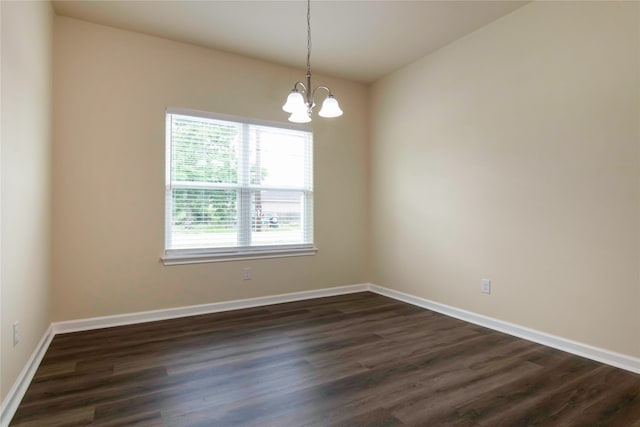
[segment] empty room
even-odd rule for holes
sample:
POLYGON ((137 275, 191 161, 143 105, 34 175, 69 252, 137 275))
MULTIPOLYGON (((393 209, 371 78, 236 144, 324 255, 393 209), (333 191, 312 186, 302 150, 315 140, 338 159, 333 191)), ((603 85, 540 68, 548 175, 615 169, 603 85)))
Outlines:
POLYGON ((129 426, 589 426, 640 427, 640 1, 190 1, 1 1, 0 175, 0 427, 129 426))

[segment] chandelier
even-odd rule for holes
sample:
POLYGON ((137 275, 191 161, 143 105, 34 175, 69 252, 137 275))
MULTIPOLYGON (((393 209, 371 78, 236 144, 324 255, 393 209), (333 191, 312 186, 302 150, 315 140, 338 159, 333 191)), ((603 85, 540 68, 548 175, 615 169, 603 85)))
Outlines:
POLYGON ((320 89, 326 90, 328 94, 323 103, 318 115, 326 118, 339 117, 344 113, 340 108, 337 100, 333 95, 330 89, 324 85, 320 85, 311 90, 311 69, 310 65, 311 47, 310 5, 310 0, 307 0, 307 63, 306 84, 300 81, 295 82, 293 89, 288 96, 286 102, 282 108, 284 111, 291 114, 288 120, 297 123, 307 123, 311 121, 311 114, 315 105, 315 97, 316 91, 320 89))

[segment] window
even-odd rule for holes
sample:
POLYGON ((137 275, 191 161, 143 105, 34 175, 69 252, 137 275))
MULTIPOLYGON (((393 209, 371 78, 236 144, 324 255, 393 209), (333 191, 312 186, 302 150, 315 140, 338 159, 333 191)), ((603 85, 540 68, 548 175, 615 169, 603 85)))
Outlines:
POLYGON ((310 255, 317 251, 313 246, 312 132, 295 127, 262 123, 206 113, 181 110, 168 110, 166 117, 166 190, 165 198, 166 222, 164 264, 174 264, 268 257, 310 255))

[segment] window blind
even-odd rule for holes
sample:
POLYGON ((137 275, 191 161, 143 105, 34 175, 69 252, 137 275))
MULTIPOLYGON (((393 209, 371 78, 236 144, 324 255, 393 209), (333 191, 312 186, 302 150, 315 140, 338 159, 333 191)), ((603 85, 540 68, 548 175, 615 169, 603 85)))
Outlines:
POLYGON ((193 253, 221 253, 283 249, 313 246, 313 187, 312 134, 308 131, 268 125, 242 120, 222 119, 207 113, 187 114, 168 111, 166 118, 167 148, 166 191, 166 254, 193 253))

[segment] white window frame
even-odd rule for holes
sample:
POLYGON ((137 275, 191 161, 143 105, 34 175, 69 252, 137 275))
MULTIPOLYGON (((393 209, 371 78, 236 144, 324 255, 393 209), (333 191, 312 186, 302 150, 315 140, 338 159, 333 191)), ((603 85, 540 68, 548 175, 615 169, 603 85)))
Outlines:
MULTIPOLYGON (((309 126, 286 123, 257 120, 227 115, 180 108, 167 108, 165 115, 166 126, 165 159, 165 251, 161 259, 164 265, 173 265, 253 259, 307 256, 313 255, 318 251, 313 242, 313 224, 309 227, 303 227, 305 234, 305 241, 313 243, 254 246, 240 246, 217 248, 179 249, 170 249, 172 233, 171 227, 172 197, 172 190, 177 186, 182 187, 181 183, 172 182, 171 175, 171 114, 181 115, 233 122, 248 125, 253 125, 312 132, 309 126)), ((207 188, 234 189, 240 191, 240 203, 239 214, 241 227, 250 227, 251 219, 246 217, 250 214, 250 190, 260 189, 260 186, 252 185, 246 181, 236 184, 207 184, 207 188)), ((305 184, 305 201, 303 221, 313 221, 313 182, 305 184)), ((313 153, 304 158, 310 162, 307 166, 313 174, 313 153)), ((290 190, 301 191, 297 188, 277 188, 285 191, 290 190)), ((194 187, 194 183, 186 184, 184 188, 194 187)), ((248 162, 249 156, 243 156, 242 161, 248 162)), ((241 164, 240 169, 249 167, 241 164)), ((239 172, 239 176, 247 175, 239 172)), ((310 149, 313 151, 313 141, 310 149)), ((239 234, 246 236, 247 232, 239 234)), ((273 189, 271 186, 264 189, 273 189)), ((243 148, 248 151, 248 146, 243 148)))

